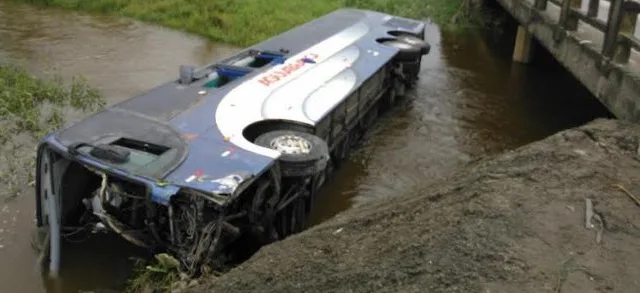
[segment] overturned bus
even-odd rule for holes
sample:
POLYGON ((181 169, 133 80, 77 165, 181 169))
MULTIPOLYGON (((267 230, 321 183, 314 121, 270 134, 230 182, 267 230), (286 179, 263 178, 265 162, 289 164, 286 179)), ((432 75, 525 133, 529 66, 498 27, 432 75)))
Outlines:
POLYGON ((181 66, 178 77, 143 94, 112 106, 44 137, 37 150, 36 178, 37 226, 47 234, 49 272, 54 275, 60 267, 60 247, 64 233, 80 229, 117 233, 136 245, 170 253, 191 273, 196 273, 202 265, 220 267, 237 258, 249 247, 259 247, 305 229, 308 215, 316 199, 316 192, 332 169, 345 159, 352 145, 377 117, 378 112, 392 106, 396 98, 415 83, 423 56, 429 52, 430 47, 424 40, 424 26, 422 22, 366 10, 340 9, 241 51, 229 58, 200 68, 181 66))

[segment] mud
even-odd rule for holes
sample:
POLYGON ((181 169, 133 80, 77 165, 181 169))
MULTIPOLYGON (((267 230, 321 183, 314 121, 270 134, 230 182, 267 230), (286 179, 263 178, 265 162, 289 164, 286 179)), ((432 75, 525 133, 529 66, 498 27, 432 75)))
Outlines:
POLYGON ((617 121, 600 119, 581 127, 560 132, 545 139, 491 158, 478 159, 434 184, 422 184, 406 195, 392 197, 364 204, 339 214, 334 218, 290 238, 263 248, 250 260, 222 276, 191 288, 188 292, 493 292, 637 292, 640 284, 640 208, 617 184, 640 199, 640 127, 617 121), (592 200, 594 213, 602 220, 602 226, 592 217, 593 228, 585 228, 585 199, 592 200), (601 242, 596 239, 601 226, 601 242))

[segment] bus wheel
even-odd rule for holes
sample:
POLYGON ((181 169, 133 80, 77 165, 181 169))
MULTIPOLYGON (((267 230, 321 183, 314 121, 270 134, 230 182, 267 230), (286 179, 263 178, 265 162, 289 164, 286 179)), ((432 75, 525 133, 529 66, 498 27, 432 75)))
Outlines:
POLYGON ((291 219, 290 224, 291 234, 299 233, 304 230, 308 227, 308 218, 309 214, 308 209, 308 200, 309 202, 308 196, 304 196, 292 203, 291 219))
POLYGON ((423 56, 429 53, 431 48, 430 44, 423 40, 419 38, 412 35, 404 34, 396 36, 396 40, 401 42, 406 43, 414 47, 420 48, 420 52, 423 56))
POLYGON ((290 130, 278 130, 265 133, 256 138, 255 143, 258 145, 276 150, 283 154, 279 157, 281 172, 284 177, 301 177, 314 175, 324 170, 330 157, 326 142, 320 138, 312 134, 290 130))
POLYGON ((402 62, 419 60, 422 56, 421 52, 421 48, 399 40, 390 40, 381 44, 399 49, 399 51, 394 59, 397 61, 402 61, 402 62))

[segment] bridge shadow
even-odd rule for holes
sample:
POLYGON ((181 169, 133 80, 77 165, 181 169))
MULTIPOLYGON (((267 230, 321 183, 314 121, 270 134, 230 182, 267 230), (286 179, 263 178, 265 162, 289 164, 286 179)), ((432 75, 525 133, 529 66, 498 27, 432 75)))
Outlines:
MULTIPOLYGON (((637 63, 639 55, 635 49, 640 49, 640 42, 636 29, 639 25, 636 21, 640 7, 640 2, 625 0, 617 0, 608 5, 603 5, 604 1, 571 0, 563 2, 559 0, 494 0, 486 2, 488 10, 499 11, 512 17, 503 17, 507 27, 511 27, 509 35, 511 41, 510 45, 505 44, 506 48, 518 48, 517 59, 525 61, 530 59, 529 49, 533 48, 534 54, 529 66, 543 71, 553 79, 551 86, 556 86, 560 80, 571 83, 570 79, 554 74, 558 71, 567 71, 586 88, 591 95, 582 94, 579 87, 569 86, 572 90, 563 94, 571 99, 581 96, 595 97, 617 118, 635 122, 640 121, 640 68, 637 63), (512 38, 515 34, 515 27, 518 27, 519 36, 517 46, 512 38)), ((586 111, 584 106, 575 106, 570 112, 586 111)), ((511 65, 515 68, 523 65, 511 65)))
POLYGON ((517 147, 543 138, 560 131, 587 123, 597 118, 615 118, 611 112, 574 76, 568 71, 538 42, 534 41, 534 56, 529 64, 513 63, 512 56, 518 22, 500 6, 492 1, 488 1, 486 8, 490 17, 486 27, 464 35, 444 34, 442 41, 443 56, 448 66, 475 73, 472 77, 456 78, 461 88, 474 89, 456 98, 456 103, 459 107, 456 113, 474 125, 465 128, 467 132, 479 132, 459 134, 459 140, 479 139, 496 136, 498 132, 504 142, 496 151, 517 147), (469 104, 482 105, 482 111, 469 111, 469 104))

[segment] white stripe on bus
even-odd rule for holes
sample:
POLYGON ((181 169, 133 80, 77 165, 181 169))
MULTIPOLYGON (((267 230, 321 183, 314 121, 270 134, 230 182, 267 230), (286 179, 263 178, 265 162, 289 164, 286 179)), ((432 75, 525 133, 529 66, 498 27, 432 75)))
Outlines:
MULTIPOLYGON (((284 64, 277 66, 266 72, 255 77, 230 91, 221 101, 215 113, 215 118, 217 125, 223 136, 228 137, 232 143, 243 149, 266 156, 274 158, 279 157, 280 153, 274 150, 258 146, 246 140, 241 133, 245 127, 255 122, 263 120, 262 111, 263 103, 274 91, 287 85, 293 80, 312 69, 311 75, 323 75, 332 72, 338 73, 334 63, 321 68, 332 68, 326 72, 314 70, 318 67, 333 56, 351 45, 367 33, 370 28, 364 23, 358 23, 342 31, 290 58, 284 64), (317 64, 306 64, 290 72, 276 83, 267 86, 259 81, 267 76, 279 71, 286 67, 311 54, 315 54, 317 64)), ((300 99, 306 98, 303 94, 300 99)))

